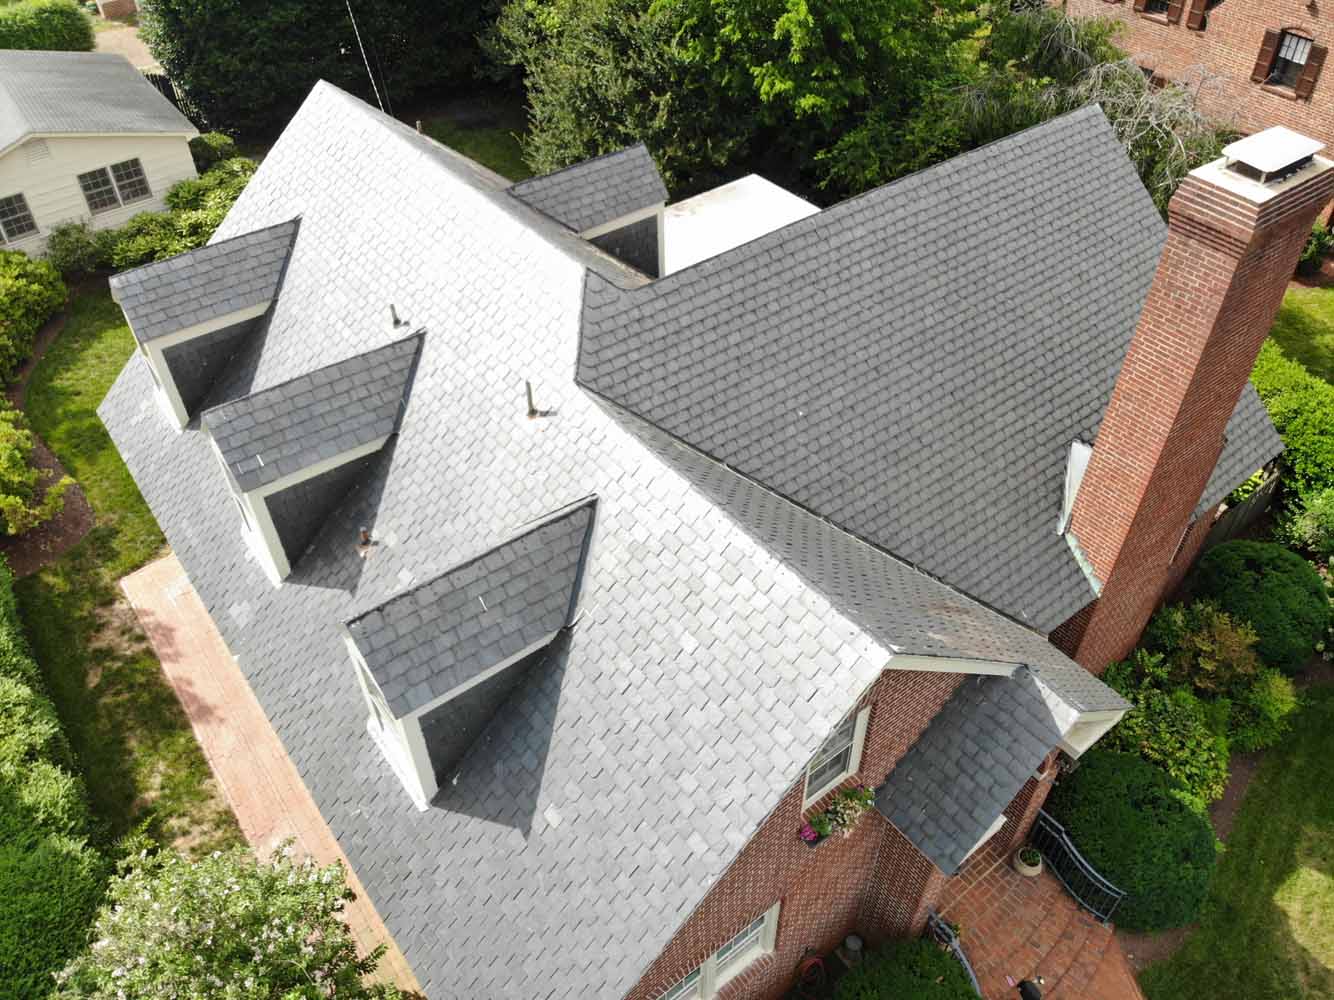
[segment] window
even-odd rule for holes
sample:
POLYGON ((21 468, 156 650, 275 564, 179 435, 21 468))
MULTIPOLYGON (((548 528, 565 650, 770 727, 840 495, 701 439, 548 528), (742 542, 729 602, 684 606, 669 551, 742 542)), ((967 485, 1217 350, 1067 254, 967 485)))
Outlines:
POLYGON ((807 769, 803 807, 810 805, 859 768, 867 720, 870 710, 869 706, 848 717, 833 731, 813 757, 807 769))
POLYGON ((772 951, 776 943, 777 922, 781 903, 775 903, 771 908, 757 917, 697 967, 659 996, 656 1000, 709 1000, 730 980, 746 969, 754 960, 772 951))
POLYGON ((79 175, 78 180, 90 210, 94 213, 106 211, 151 196, 151 190, 140 162, 137 158, 114 164, 109 168, 102 168, 79 175))
POLYGON ((5 242, 14 242, 37 231, 37 226, 22 193, 0 198, 0 230, 5 242))
POLYGON ((1143 12, 1153 14, 1168 14, 1169 0, 1147 0, 1143 12))
POLYGON ((1277 53, 1265 82, 1272 85, 1294 89, 1310 55, 1313 40, 1286 31, 1281 34, 1277 53))

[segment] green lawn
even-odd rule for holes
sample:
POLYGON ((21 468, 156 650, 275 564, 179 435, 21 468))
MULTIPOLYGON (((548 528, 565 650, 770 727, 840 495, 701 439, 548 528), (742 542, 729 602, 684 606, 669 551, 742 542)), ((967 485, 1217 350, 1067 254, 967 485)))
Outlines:
POLYGON ((1327 381, 1334 382, 1334 287, 1290 289, 1270 334, 1286 355, 1327 381))
POLYGON ((1289 738, 1268 754, 1250 786, 1214 880, 1200 925, 1175 956, 1144 971, 1140 982, 1150 1000, 1292 1000, 1299 997, 1334 997, 1334 796, 1330 793, 1327 769, 1334 756, 1334 688, 1313 688, 1289 738))
POLYGON ((520 139, 526 128, 526 114, 521 99, 504 92, 481 92, 465 102, 453 102, 435 110, 408 113, 405 118, 409 123, 419 119, 426 134, 507 178, 515 182, 530 177, 532 173, 523 160, 520 139))
POLYGON ((133 349, 133 339, 120 311, 104 288, 74 298, 68 325, 34 372, 27 394, 27 410, 34 430, 43 437, 83 488, 97 517, 94 528, 84 540, 49 568, 19 582, 17 589, 24 622, 68 735, 86 776, 92 807, 111 838, 145 820, 156 838, 195 850, 207 850, 240 840, 234 817, 217 796, 208 767, 183 713, 117 584, 118 578, 151 559, 163 545, 162 534, 97 416, 96 408, 133 349))

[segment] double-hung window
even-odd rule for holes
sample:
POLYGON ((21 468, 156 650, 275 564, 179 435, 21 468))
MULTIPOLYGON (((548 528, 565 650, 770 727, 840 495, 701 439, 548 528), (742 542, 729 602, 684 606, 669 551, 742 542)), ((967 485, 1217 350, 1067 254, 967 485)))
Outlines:
POLYGON ((1313 42, 1308 38, 1286 31, 1281 34, 1277 52, 1268 76, 1265 82, 1271 85, 1289 88, 1295 88, 1310 55, 1313 42))
POLYGON ((868 706, 847 717, 830 735, 816 753, 807 767, 803 800, 803 809, 817 800, 859 769, 867 722, 870 710, 868 706))
POLYGON ((5 243, 12 243, 36 232, 38 228, 23 195, 20 193, 0 198, 0 233, 5 243))
POLYGON ((136 158, 78 175, 78 181, 89 208, 94 214, 112 210, 121 206, 150 197, 152 193, 140 160, 136 158))
POLYGON ((1156 14, 1167 14, 1169 7, 1169 0, 1147 0, 1144 9, 1145 13, 1156 14))
POLYGON ((772 907, 754 919, 696 968, 661 994, 656 1000, 710 1000, 729 981, 741 973, 757 959, 774 951, 780 903, 775 903, 772 907))

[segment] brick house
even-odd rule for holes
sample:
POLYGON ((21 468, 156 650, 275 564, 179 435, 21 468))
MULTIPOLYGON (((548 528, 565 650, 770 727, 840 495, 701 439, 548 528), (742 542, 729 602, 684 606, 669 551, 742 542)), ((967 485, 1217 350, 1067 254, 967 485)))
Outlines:
POLYGON ((1307 0, 1058 0, 1072 17, 1114 17, 1126 26, 1119 42, 1141 65, 1163 79, 1194 80, 1201 66, 1213 80, 1200 93, 1205 110, 1249 133, 1279 124, 1327 143, 1334 142, 1334 77, 1322 74, 1332 36, 1327 17, 1307 0))
POLYGON ((1222 498, 1281 447, 1246 377, 1332 171, 1299 137, 1263 136, 1187 180, 1165 228, 1098 109, 1085 109, 821 212, 755 177, 671 206, 647 151, 637 146, 515 185, 322 83, 298 112, 208 247, 112 278, 139 347, 99 409, 117 447, 372 900, 431 997, 768 998, 783 991, 805 949, 827 950, 855 927, 873 939, 917 933, 949 879, 982 844, 1019 844, 1049 789, 1058 753, 1078 757, 1128 708, 1095 674, 1134 640, 1154 605, 1194 556, 1222 498), (809 847, 797 836, 805 815, 853 781, 876 788, 876 804, 851 836, 809 847))

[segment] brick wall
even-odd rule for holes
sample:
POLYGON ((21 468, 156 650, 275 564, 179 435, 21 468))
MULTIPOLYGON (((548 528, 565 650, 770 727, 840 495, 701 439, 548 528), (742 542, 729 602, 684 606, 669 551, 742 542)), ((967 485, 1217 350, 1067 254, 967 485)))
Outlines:
MULTIPOLYGON (((790 986, 797 966, 808 947, 827 954, 854 928, 874 939, 917 932, 946 878, 873 809, 849 838, 832 837, 813 849, 801 842, 803 782, 792 788, 627 996, 629 1000, 651 1000, 698 965, 775 901, 782 900, 774 953, 761 959, 719 993, 728 1000, 753 1000, 779 995, 790 986)), ((965 678, 960 674, 887 670, 864 696, 859 707, 871 706, 859 772, 845 782, 879 785, 965 678)))
POLYGON ((1164 16, 1135 13, 1132 0, 1066 0, 1064 6, 1072 16, 1107 16, 1121 20, 1126 27, 1118 44, 1161 78, 1183 80, 1195 66, 1202 66, 1220 79, 1201 94, 1205 110, 1217 117, 1234 122, 1241 131, 1250 132, 1280 124, 1334 145, 1334 60, 1327 63, 1309 99, 1295 99, 1292 94, 1250 82, 1266 29, 1293 29, 1326 47, 1334 45, 1334 31, 1322 7, 1319 14, 1313 14, 1304 0, 1226 0, 1208 13, 1203 31, 1188 30, 1185 17, 1177 24, 1168 24, 1164 16))

